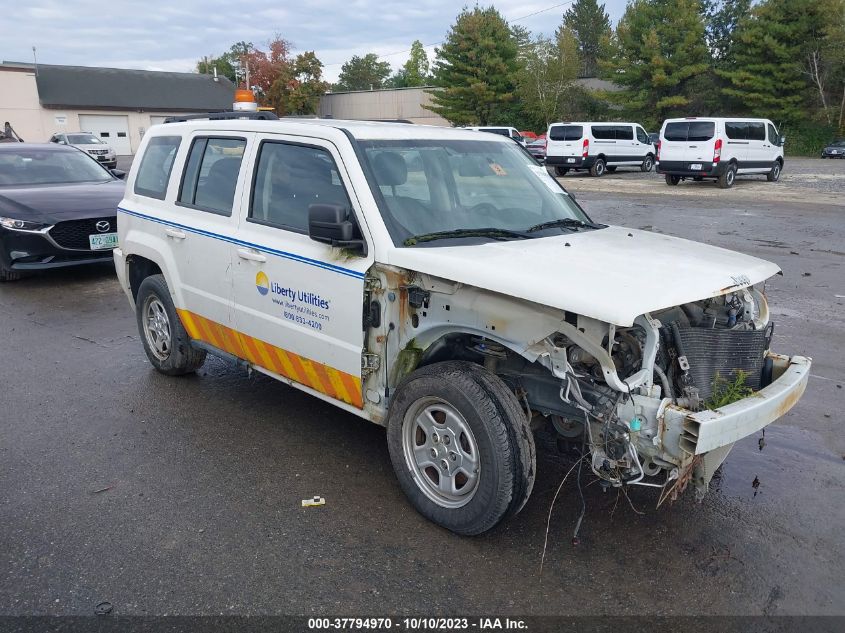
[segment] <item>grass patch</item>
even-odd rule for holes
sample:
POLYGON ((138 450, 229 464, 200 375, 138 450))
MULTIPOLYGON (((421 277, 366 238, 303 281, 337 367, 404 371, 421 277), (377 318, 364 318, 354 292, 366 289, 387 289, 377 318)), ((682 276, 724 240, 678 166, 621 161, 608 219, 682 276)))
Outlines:
POLYGON ((710 398, 706 399, 705 406, 709 409, 717 409, 743 399, 749 396, 753 393, 753 389, 746 384, 749 373, 739 369, 731 374, 731 379, 727 379, 717 374, 713 382, 713 389, 710 398))

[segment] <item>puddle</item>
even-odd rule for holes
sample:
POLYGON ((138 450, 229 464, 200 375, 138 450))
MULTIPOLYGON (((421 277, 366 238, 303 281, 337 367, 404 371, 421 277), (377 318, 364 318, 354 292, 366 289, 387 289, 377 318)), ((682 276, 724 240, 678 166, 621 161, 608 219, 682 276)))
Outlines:
POLYGON ((845 461, 824 446, 821 437, 812 432, 792 427, 771 425, 766 428, 764 449, 760 450, 759 443, 761 433, 743 439, 736 443, 722 467, 716 474, 711 482, 709 493, 751 502, 776 502, 793 498, 798 490, 803 495, 822 497, 836 489, 841 489, 845 468, 845 461))

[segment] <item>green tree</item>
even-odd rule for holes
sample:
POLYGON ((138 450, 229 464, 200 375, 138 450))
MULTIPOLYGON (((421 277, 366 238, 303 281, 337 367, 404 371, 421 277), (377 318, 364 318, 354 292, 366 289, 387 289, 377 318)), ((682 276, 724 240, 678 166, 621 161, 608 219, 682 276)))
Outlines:
POLYGON ((597 0, 577 0, 564 14, 564 26, 572 31, 576 39, 582 64, 580 74, 584 77, 593 77, 597 75, 599 68, 598 63, 602 48, 601 43, 603 38, 609 35, 611 31, 609 15, 606 13, 604 4, 599 5, 597 0))
POLYGON ((698 0, 632 0, 618 25, 615 33, 608 46, 609 59, 600 62, 605 78, 621 86, 623 90, 607 94, 608 98, 619 105, 628 114, 650 127, 655 127, 665 118, 699 113, 707 107, 704 99, 710 92, 710 56, 705 39, 705 27, 698 0))
POLYGON ((705 19, 707 41, 715 67, 722 68, 730 66, 733 58, 732 53, 737 27, 740 21, 749 15, 752 0, 703 0, 703 12, 705 19))
POLYGON ((215 68, 217 71, 218 75, 225 77, 235 83, 237 82, 237 75, 236 68, 224 54, 218 57, 205 57, 197 62, 196 70, 200 74, 214 75, 215 68))
POLYGON ((546 128, 551 122, 571 117, 580 96, 575 85, 581 66, 578 50, 578 42, 573 32, 567 28, 560 28, 554 40, 539 36, 527 50, 523 66, 519 73, 518 81, 520 101, 526 111, 532 118, 533 123, 532 127, 536 129, 546 128))
POLYGON ((335 91, 347 91, 376 89, 384 87, 385 83, 391 72, 390 63, 379 61, 377 55, 370 53, 362 57, 356 55, 342 65, 338 80, 334 87, 335 91))
POLYGON ((716 71, 727 83, 722 93, 738 100, 748 112, 784 123, 796 123, 805 118, 814 105, 827 112, 826 96, 829 90, 823 56, 824 46, 830 43, 830 23, 836 20, 836 12, 842 10, 842 0, 765 0, 752 8, 749 15, 739 22, 732 50, 733 63, 730 68, 716 71))
POLYGON ((406 86, 422 86, 428 84, 430 66, 428 56, 420 40, 416 40, 412 43, 409 57, 403 66, 402 70, 404 71, 406 79, 406 86))
POLYGON ((458 16, 451 28, 442 47, 437 49, 432 83, 440 89, 431 92, 432 104, 429 109, 457 125, 477 124, 485 125, 497 122, 508 112, 506 106, 514 101, 518 66, 516 42, 507 23, 494 7, 482 8, 477 6, 472 9, 464 9, 458 16))
POLYGON ((272 106, 278 115, 301 115, 314 114, 318 111, 320 97, 328 90, 329 84, 322 79, 323 64, 316 56, 313 51, 307 51, 298 55, 285 72, 279 75, 272 85, 268 94, 268 104, 272 106))

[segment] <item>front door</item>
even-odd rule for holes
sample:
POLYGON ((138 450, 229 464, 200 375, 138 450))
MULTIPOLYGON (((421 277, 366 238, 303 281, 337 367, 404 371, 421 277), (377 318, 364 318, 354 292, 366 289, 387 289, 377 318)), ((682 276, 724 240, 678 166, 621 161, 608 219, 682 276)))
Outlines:
POLYGON ((363 321, 364 277, 373 260, 372 249, 364 256, 311 240, 308 235, 308 209, 311 204, 332 204, 345 206, 358 218, 362 216, 338 151, 331 142, 280 135, 264 135, 259 140, 250 189, 243 200, 238 243, 232 245, 233 253, 235 320, 246 358, 254 365, 354 407, 362 409, 361 364, 364 341, 363 321))

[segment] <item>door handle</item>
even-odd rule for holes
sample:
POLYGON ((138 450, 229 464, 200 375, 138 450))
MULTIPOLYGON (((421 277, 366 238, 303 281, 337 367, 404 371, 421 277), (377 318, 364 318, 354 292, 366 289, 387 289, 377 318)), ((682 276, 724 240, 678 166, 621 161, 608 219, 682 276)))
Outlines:
POLYGON ((252 250, 248 249, 238 249, 237 252, 238 256, 242 259, 261 263, 266 262, 266 256, 262 254, 252 250))
POLYGON ((183 240, 186 238, 186 234, 182 231, 170 228, 165 229, 165 233, 169 238, 177 240, 183 240))

